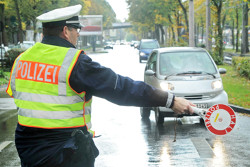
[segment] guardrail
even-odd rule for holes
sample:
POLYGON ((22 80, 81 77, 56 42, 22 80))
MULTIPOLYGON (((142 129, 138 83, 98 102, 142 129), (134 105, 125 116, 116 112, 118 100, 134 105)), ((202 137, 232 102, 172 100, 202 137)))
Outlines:
POLYGON ((223 54, 224 58, 223 61, 224 63, 232 65, 232 57, 236 56, 245 57, 250 57, 250 54, 240 54, 228 52, 224 52, 223 54))

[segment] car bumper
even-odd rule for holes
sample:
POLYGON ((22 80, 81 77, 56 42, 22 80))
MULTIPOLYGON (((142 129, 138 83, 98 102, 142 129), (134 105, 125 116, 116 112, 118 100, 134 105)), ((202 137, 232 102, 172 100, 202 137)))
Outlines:
POLYGON ((107 46, 105 47, 103 48, 105 49, 113 49, 113 47, 107 46))
POLYGON ((148 60, 149 55, 143 55, 145 56, 140 56, 140 59, 143 60, 148 60))
MULTIPOLYGON (((227 93, 223 90, 222 92, 213 98, 209 99, 192 100, 188 100, 191 101, 194 105, 195 103, 198 107, 203 108, 209 108, 216 104, 223 104, 228 105, 228 97, 227 93)), ((159 107, 159 110, 162 112, 173 112, 173 110, 169 108, 163 107, 159 107)))

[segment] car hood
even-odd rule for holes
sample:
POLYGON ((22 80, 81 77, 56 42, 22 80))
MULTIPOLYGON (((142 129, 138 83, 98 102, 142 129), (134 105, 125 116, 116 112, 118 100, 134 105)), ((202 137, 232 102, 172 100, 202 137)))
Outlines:
POLYGON ((210 93, 220 91, 224 88, 223 87, 220 89, 213 89, 212 86, 212 82, 216 81, 221 79, 213 79, 211 80, 184 80, 168 81, 164 81, 162 82, 167 82, 172 84, 174 87, 175 88, 171 91, 174 93, 179 94, 199 94, 210 93))
POLYGON ((147 54, 151 53, 153 49, 140 49, 140 52, 142 52, 146 54, 147 54))

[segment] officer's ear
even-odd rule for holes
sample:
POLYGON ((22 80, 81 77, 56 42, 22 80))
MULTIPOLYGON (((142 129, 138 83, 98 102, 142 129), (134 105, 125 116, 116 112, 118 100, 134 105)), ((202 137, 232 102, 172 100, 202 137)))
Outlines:
POLYGON ((70 37, 69 34, 70 36, 69 32, 69 28, 66 26, 64 26, 61 34, 60 35, 61 38, 68 40, 70 39, 70 37))

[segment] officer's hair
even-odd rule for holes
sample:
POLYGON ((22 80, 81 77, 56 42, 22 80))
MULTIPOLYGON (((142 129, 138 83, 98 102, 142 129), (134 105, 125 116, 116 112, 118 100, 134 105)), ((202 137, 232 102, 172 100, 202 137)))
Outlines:
POLYGON ((43 35, 46 36, 59 36, 63 30, 64 26, 59 26, 55 27, 51 27, 47 28, 48 27, 43 27, 43 35))

